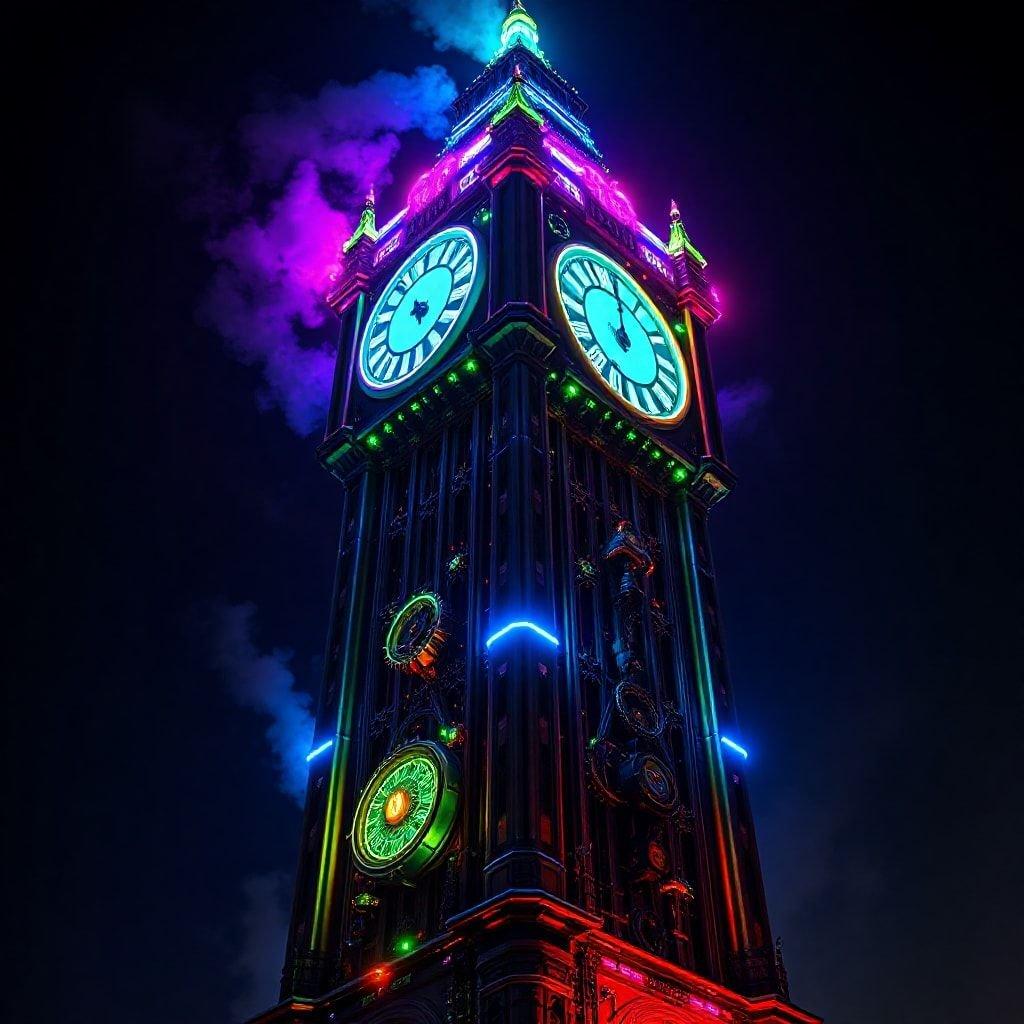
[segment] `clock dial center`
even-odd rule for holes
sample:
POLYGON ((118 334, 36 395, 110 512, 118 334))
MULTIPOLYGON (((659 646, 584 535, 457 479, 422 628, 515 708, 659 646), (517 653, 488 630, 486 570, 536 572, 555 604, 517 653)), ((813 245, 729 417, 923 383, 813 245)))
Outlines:
POLYGON ((586 292, 583 304, 588 323, 591 324, 595 339, 610 360, 614 361, 622 373, 639 385, 648 386, 653 383, 658 374, 658 364, 650 338, 637 317, 628 307, 629 293, 624 291, 621 301, 613 294, 599 287, 593 287, 586 292))
POLYGON ((441 265, 431 269, 416 279, 403 296, 390 323, 387 345, 394 354, 402 354, 411 350, 421 343, 434 327, 447 302, 452 289, 452 274, 447 266, 441 265))

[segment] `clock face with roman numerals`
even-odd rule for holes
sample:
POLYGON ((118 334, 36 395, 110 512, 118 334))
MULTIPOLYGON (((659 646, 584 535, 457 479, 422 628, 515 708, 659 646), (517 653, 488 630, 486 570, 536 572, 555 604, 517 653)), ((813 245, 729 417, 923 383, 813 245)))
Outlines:
POLYGON ((590 246, 574 244, 562 248, 555 262, 556 293, 571 336, 582 352, 585 365, 609 392, 642 418, 662 427, 678 424, 689 406, 690 389, 682 354, 662 313, 640 285, 621 265, 590 246))
POLYGON ((483 281, 482 263, 476 238, 470 229, 452 225, 420 244, 397 270, 374 305, 363 333, 359 356, 359 376, 364 387, 372 393, 387 392, 405 387, 443 356, 458 336, 472 312, 483 281))

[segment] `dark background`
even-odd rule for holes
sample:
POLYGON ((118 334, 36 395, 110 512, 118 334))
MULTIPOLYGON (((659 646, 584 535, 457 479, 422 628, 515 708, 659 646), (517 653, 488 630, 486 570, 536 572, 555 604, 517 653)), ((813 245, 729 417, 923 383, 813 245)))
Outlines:
MULTIPOLYGON (((758 383, 771 399, 731 437, 730 455, 742 485, 715 515, 716 553, 773 925, 784 938, 794 1000, 837 1024, 962 1024, 1014 1018, 1020 997, 1022 756, 1016 359, 1022 330, 1010 219, 1009 82, 1008 26, 982 6, 950 17, 853 4, 534 2, 545 50, 590 103, 593 132, 651 226, 664 227, 668 199, 675 195, 723 293, 727 314, 711 337, 719 385, 758 383)), ((277 412, 258 409, 259 369, 238 364, 194 315, 210 273, 199 225, 182 216, 175 168, 143 173, 136 154, 140 110, 216 137, 228 137, 264 83, 311 95, 329 78, 356 82, 379 68, 441 62, 463 86, 479 65, 454 51, 438 54, 404 22, 340 4, 225 2, 50 13, 8 35, 9 51, 33 58, 9 93, 7 169, 17 174, 6 216, 15 320, 7 335, 13 463, 7 474, 10 597, 5 826, 8 1019, 174 1022, 229 1021, 274 989, 281 956, 273 910, 293 868, 300 812, 278 789, 260 717, 232 702, 210 659, 201 610, 214 599, 256 602, 260 647, 289 647, 299 684, 315 691, 336 541, 338 490, 277 412), (262 987, 245 976, 269 941, 262 987)), ((411 139, 399 159, 422 163, 436 146, 411 139)), ((398 188, 379 202, 384 217, 398 207, 398 188)))

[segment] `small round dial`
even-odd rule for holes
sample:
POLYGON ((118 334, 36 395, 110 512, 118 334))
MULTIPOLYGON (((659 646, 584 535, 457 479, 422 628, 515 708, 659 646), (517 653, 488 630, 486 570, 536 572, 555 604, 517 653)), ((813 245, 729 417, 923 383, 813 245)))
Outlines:
POLYGON ((410 744, 393 753, 375 772, 362 792, 356 807, 352 838, 354 857, 361 871, 371 876, 413 877, 434 863, 450 837, 458 804, 459 784, 457 767, 450 754, 435 743, 423 741, 410 744))
POLYGON ((446 638, 446 634, 441 628, 442 605, 439 597, 432 593, 422 593, 412 597, 395 613, 385 639, 385 657, 389 664, 416 675, 433 676, 435 662, 446 638))
POLYGON ((406 259, 393 275, 373 307, 362 335, 359 354, 359 376, 363 387, 372 393, 390 392, 410 384, 444 356, 464 328, 478 297, 484 278, 477 237, 466 227, 450 226, 421 243, 406 259))
POLYGON ((656 814, 666 816, 674 812, 678 805, 678 790, 674 774, 661 758, 649 753, 636 753, 627 758, 620 767, 620 783, 624 795, 633 800, 642 808, 656 814))
POLYGON ((634 683, 622 682, 615 689, 615 703, 620 714, 631 730, 640 735, 655 738, 663 729, 663 717, 660 709, 654 699, 643 689, 634 683))
POLYGON ((555 260, 555 289, 561 313, 587 367, 610 393, 635 413, 658 426, 672 426, 681 421, 689 406, 690 390, 684 359, 663 314, 650 296, 625 269, 609 257, 588 245, 572 244, 563 248, 555 260))

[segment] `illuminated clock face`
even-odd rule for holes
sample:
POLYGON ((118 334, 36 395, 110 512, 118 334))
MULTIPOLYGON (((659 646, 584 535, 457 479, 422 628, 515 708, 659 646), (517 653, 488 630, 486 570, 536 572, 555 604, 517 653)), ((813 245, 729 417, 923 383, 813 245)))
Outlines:
POLYGON ((372 393, 389 392, 409 385, 429 367, 441 359, 464 328, 479 295, 483 279, 482 264, 476 236, 466 227, 453 226, 443 230, 418 246, 396 271, 373 307, 362 335, 359 356, 359 376, 364 387, 372 393))
POLYGON ((624 268, 589 245, 573 244, 562 249, 555 262, 556 293, 571 336, 580 349, 586 365, 606 389, 638 415, 659 426, 673 426, 684 417, 689 403, 690 391, 684 360, 669 326, 654 301, 624 268))
POLYGON ((435 743, 415 742, 399 749, 378 768, 365 787, 357 803, 352 837, 354 856, 361 870, 372 876, 412 877, 435 862, 451 835, 458 803, 458 772, 451 755, 435 743))

